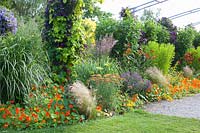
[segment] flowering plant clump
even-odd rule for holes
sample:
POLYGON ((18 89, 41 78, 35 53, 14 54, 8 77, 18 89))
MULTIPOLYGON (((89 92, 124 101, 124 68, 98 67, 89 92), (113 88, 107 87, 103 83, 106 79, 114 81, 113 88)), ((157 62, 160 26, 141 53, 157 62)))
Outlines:
POLYGON ((79 122, 84 120, 84 117, 80 115, 79 114, 76 106, 74 97, 70 96, 70 94, 66 95, 65 94, 64 92, 65 90, 63 86, 53 85, 49 85, 51 86, 45 86, 37 88, 35 87, 32 88, 32 91, 27 98, 27 104, 23 107, 17 104, 12 104, 15 102, 13 101, 7 103, 9 104, 4 104, 0 105, 0 126, 5 129, 8 128, 15 128, 19 129, 32 128, 30 129, 36 128, 51 127, 55 127, 62 124, 71 124, 79 122))
POLYGON ((8 32, 15 33, 16 33, 17 29, 17 19, 15 18, 13 13, 7 9, 3 7, 0 7, 0 36, 7 34, 8 32))
POLYGON ((130 72, 131 71, 121 74, 121 78, 125 79, 124 80, 124 91, 131 95, 135 94, 142 93, 146 92, 147 89, 151 88, 151 82, 148 80, 143 79, 139 74, 135 72, 130 72))
POLYGON ((179 81, 179 84, 175 85, 169 84, 168 87, 164 88, 159 87, 157 84, 153 84, 153 87, 149 90, 147 91, 146 96, 149 102, 150 101, 156 101, 165 100, 172 101, 174 99, 182 97, 188 94, 195 93, 196 93, 200 92, 200 80, 195 78, 194 79, 184 78, 179 81))
POLYGON ((169 86, 170 94, 171 96, 177 98, 175 97, 180 97, 189 93, 195 93, 200 92, 200 80, 195 78, 194 79, 184 78, 180 81, 180 84, 175 86, 171 86, 171 85, 169 86))

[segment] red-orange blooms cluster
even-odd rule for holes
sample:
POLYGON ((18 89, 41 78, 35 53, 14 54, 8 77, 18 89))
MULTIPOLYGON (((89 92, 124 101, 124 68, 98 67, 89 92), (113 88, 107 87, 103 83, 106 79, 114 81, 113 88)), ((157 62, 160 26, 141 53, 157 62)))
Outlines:
POLYGON ((73 124, 71 123, 82 121, 84 118, 80 115, 79 115, 73 98, 69 96, 65 95, 64 87, 62 86, 54 86, 52 87, 43 87, 39 88, 33 87, 32 91, 30 94, 30 101, 35 101, 35 96, 34 91, 39 91, 41 95, 45 96, 44 99, 37 103, 41 103, 39 104, 32 104, 35 106, 30 106, 20 107, 19 105, 12 104, 15 102, 14 101, 10 102, 11 104, 1 104, 0 107, 0 119, 3 119, 3 121, 0 121, 0 126, 4 128, 9 128, 7 127, 16 128, 25 128, 29 127, 34 128, 40 128, 44 127, 49 126, 49 127, 58 125, 59 124, 73 124))
POLYGON ((178 93, 187 93, 191 91, 200 91, 200 80, 195 78, 191 80, 187 78, 184 78, 180 83, 179 85, 175 86, 170 85, 170 87, 169 85, 170 91, 172 96, 178 93))

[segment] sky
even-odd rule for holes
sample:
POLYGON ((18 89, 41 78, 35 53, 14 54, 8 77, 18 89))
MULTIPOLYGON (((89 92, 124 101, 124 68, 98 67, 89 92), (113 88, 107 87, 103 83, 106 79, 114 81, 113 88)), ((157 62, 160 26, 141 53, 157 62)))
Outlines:
MULTIPOLYGON (((200 0, 169 0, 167 1, 149 8, 146 8, 156 12, 160 9, 160 17, 169 17, 177 14, 180 13, 197 8, 200 8, 200 0)), ((116 18, 119 16, 119 12, 121 11, 122 7, 129 7, 131 8, 142 4, 153 0, 105 0, 103 4, 101 5, 100 6, 103 11, 111 12, 116 18)), ((183 27, 189 24, 197 22, 200 22, 200 11, 196 13, 195 13, 182 17, 178 18, 173 20, 173 23, 179 27, 183 27)), ((200 30, 200 23, 199 25, 198 25, 194 27, 198 30, 200 30)), ((140 11, 135 14, 137 15, 141 15, 143 11, 140 11)), ((158 1, 162 1, 164 0, 160 0, 158 1)))

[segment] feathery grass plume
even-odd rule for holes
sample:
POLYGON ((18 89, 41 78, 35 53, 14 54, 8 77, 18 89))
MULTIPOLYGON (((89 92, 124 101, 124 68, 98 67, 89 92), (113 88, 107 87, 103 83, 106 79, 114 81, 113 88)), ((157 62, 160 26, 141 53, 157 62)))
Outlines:
POLYGON ((88 119, 95 117, 96 107, 96 100, 94 96, 92 96, 92 94, 88 88, 80 81, 76 81, 76 82, 69 86, 69 90, 76 98, 77 99, 76 102, 78 106, 80 113, 82 113, 88 117, 86 118, 90 118, 88 119))
POLYGON ((149 67, 146 71, 147 74, 151 81, 159 85, 164 86, 164 87, 168 85, 169 83, 166 78, 163 74, 158 68, 154 66, 155 67, 149 67))
POLYGON ((191 78, 193 75, 193 71, 189 66, 185 66, 184 68, 183 66, 183 76, 187 78, 191 78))
POLYGON ((113 37, 113 35, 106 35, 106 36, 101 39, 101 40, 96 43, 96 53, 98 56, 103 55, 109 55, 110 52, 115 44, 116 44, 117 40, 116 41, 113 37))

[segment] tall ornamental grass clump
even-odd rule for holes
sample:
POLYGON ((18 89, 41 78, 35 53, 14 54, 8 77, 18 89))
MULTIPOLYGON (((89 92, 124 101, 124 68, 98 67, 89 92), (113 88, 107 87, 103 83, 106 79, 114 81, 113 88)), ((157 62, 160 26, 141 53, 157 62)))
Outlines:
POLYGON ((165 74, 167 74, 172 62, 175 55, 175 47, 173 45, 169 44, 161 44, 154 42, 149 42, 147 46, 144 47, 144 50, 147 56, 150 57, 154 57, 150 59, 152 59, 152 65, 156 66, 158 68, 165 74))
POLYGON ((37 24, 35 22, 31 21, 23 25, 19 28, 17 33, 15 35, 11 34, 5 37, 1 37, 0 40, 0 101, 4 103, 5 102, 9 100, 16 100, 21 101, 23 98, 29 91, 33 85, 37 86, 39 84, 43 82, 47 76, 46 71, 43 67, 47 68, 46 64, 47 58, 45 53, 42 48, 42 42, 40 34, 40 32, 37 28, 37 24))

